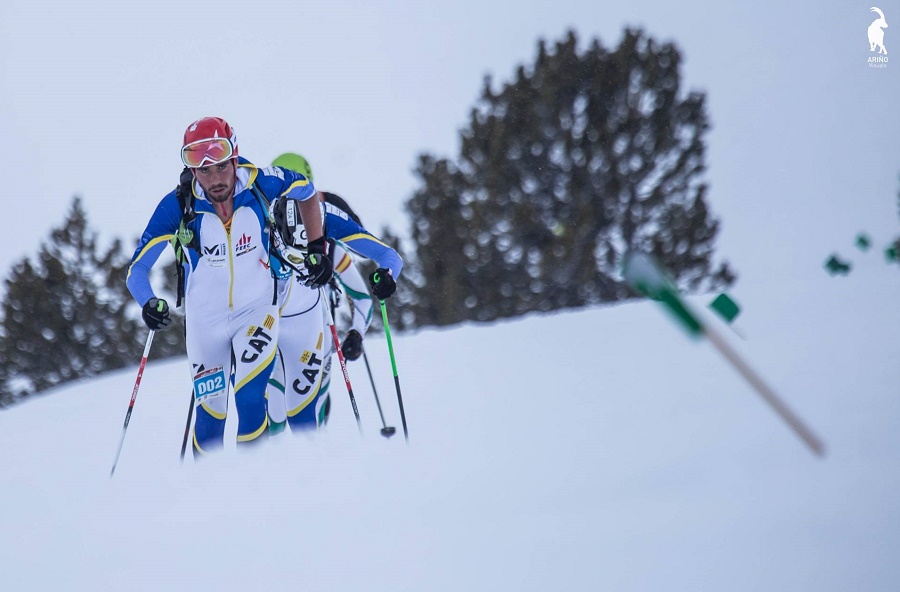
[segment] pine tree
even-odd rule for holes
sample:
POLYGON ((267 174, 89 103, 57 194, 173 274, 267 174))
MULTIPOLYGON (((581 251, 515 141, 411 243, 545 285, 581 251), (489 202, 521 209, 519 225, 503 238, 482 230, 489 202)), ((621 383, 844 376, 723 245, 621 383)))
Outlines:
MULTIPOLYGON (((475 274, 471 272, 471 260, 477 253, 468 232, 462 230, 471 209, 464 199, 468 193, 462 185, 464 179, 449 161, 422 156, 416 171, 425 184, 406 205, 412 224, 412 240, 416 247, 415 268, 419 276, 411 269, 404 271, 404 285, 414 289, 416 295, 407 314, 414 316, 416 325, 421 325, 421 319, 430 319, 431 323, 442 325, 454 323, 469 317, 464 311, 475 304, 473 297, 475 274), (422 293, 427 293, 430 297, 423 298, 422 293)), ((411 267, 406 262, 403 268, 411 267)))
MULTIPOLYGON (((147 331, 140 319, 140 312, 125 288, 125 274, 129 260, 123 253, 120 241, 116 240, 103 253, 98 246, 96 233, 90 229, 80 199, 76 197, 63 225, 51 231, 49 239, 42 244, 35 261, 27 258, 16 264, 6 282, 6 294, 2 307, 2 331, 0 335, 0 360, 4 370, 0 386, 6 404, 28 395, 80 377, 90 376, 137 363, 142 350, 147 331)), ((164 355, 175 353, 180 349, 175 335, 174 344, 164 339, 154 349, 164 355)))
POLYGON ((422 155, 418 171, 423 185, 406 204, 413 221, 414 262, 422 275, 421 286, 415 286, 415 324, 442 325, 466 319, 483 320, 618 300, 634 296, 622 281, 619 269, 623 254, 634 247, 654 253, 686 290, 717 289, 735 280, 726 264, 715 268, 711 258, 718 225, 706 203, 704 135, 709 127, 702 93, 681 91, 680 55, 673 43, 660 44, 639 31, 627 30, 619 47, 609 52, 596 39, 583 51, 572 31, 550 51, 541 40, 534 65, 519 67, 512 81, 495 90, 489 77, 462 136, 461 151, 456 163, 422 155))

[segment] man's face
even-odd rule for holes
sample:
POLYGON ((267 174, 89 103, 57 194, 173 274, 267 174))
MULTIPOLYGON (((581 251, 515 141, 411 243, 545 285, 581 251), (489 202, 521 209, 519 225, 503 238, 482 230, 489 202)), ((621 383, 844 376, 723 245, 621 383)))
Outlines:
POLYGON ((214 202, 221 203, 226 201, 233 196, 236 180, 234 158, 225 162, 213 165, 201 167, 193 169, 194 175, 208 198, 214 202))

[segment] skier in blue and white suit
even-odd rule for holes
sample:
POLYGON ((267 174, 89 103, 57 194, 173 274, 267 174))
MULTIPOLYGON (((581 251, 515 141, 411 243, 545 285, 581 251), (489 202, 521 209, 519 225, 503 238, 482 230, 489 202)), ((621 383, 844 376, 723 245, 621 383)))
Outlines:
MULTIPOLYGON (((312 238, 305 264, 308 286, 326 285, 332 274, 332 264, 326 254, 326 244, 315 187, 302 175, 276 168, 263 172, 239 156, 235 133, 223 119, 208 117, 191 124, 185 132, 182 154, 183 163, 194 174, 191 186, 195 216, 190 219, 174 190, 161 200, 145 229, 128 270, 127 287, 141 307, 144 321, 151 330, 164 330, 171 322, 168 303, 155 296, 148 274, 169 241, 177 237, 188 246, 185 267, 185 327, 187 354, 192 370, 196 408, 193 444, 195 457, 222 446, 228 403, 229 378, 233 371, 235 405, 238 415, 237 441, 241 446, 268 435, 265 390, 275 357, 279 328, 275 267, 270 260, 270 236, 267 210, 254 188, 271 200, 280 196, 296 204, 300 216, 312 238)), ((305 286, 300 287, 310 294, 318 293, 305 286)))
MULTIPOLYGON (((272 376, 268 398, 270 427, 273 433, 281 432, 286 421, 293 431, 315 430, 327 422, 330 405, 327 389, 333 343, 330 330, 324 326, 326 312, 324 307, 330 304, 320 290, 313 292, 303 287, 306 280, 302 274, 296 273, 286 286, 281 301, 281 315, 282 331, 278 342, 279 358, 272 376)), ((385 244, 352 219, 347 212, 324 200, 320 193, 325 213, 324 220, 327 238, 336 242, 335 261, 339 254, 349 258, 348 252, 371 259, 378 265, 377 276, 378 280, 375 292, 382 300, 392 295, 404 264, 397 251, 385 244)), ((280 200, 273 205, 273 217, 280 234, 289 244, 282 244, 285 258, 294 264, 301 263, 307 256, 307 228, 297 223, 299 216, 289 211, 296 204, 280 200)))

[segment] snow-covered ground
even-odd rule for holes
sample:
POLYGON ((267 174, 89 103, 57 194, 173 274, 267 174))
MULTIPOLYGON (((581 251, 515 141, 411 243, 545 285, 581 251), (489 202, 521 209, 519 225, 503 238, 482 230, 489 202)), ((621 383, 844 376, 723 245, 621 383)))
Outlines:
POLYGON ((248 455, 231 448, 201 464, 177 462, 191 388, 185 360, 149 362, 114 479, 108 477, 136 373, 136 367, 63 388, 0 414, 0 590, 86 590, 549 591, 699 591, 896 590, 900 577, 900 365, 897 361, 900 273, 875 264, 836 279, 817 269, 772 291, 753 290, 737 323, 746 340, 716 322, 731 342, 828 444, 825 459, 814 457, 708 343, 690 341, 654 303, 644 302, 394 337, 410 435, 404 445, 386 347, 380 335, 370 335, 367 344, 385 413, 399 433, 389 441, 378 435, 380 423, 362 362, 350 366, 365 433, 360 438, 340 376, 335 382, 332 423, 314 438, 285 435, 248 455))

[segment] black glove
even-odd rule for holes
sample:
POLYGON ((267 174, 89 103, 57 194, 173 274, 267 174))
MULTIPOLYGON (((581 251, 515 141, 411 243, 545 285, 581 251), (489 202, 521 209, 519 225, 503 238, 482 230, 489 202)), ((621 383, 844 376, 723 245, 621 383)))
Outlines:
POLYGON ((341 346, 342 351, 346 360, 353 361, 358 359, 363 354, 362 345, 363 338, 358 331, 351 329, 347 334, 341 346))
POLYGON ((167 302, 162 299, 152 298, 143 306, 142 313, 142 318, 148 328, 153 331, 165 330, 171 323, 171 319, 167 302))
POLYGON ((273 203, 272 210, 275 226, 281 238, 285 244, 291 247, 305 247, 307 238, 300 214, 298 203, 296 200, 284 197, 280 197, 273 203))
POLYGON ((307 255, 303 262, 309 275, 304 284, 310 287, 318 288, 327 285, 333 274, 333 265, 328 255, 329 245, 324 236, 308 243, 307 248, 307 255))
POLYGON ((378 299, 383 301, 393 295, 396 289, 396 284, 389 269, 385 268, 379 268, 369 276, 372 293, 378 299))

